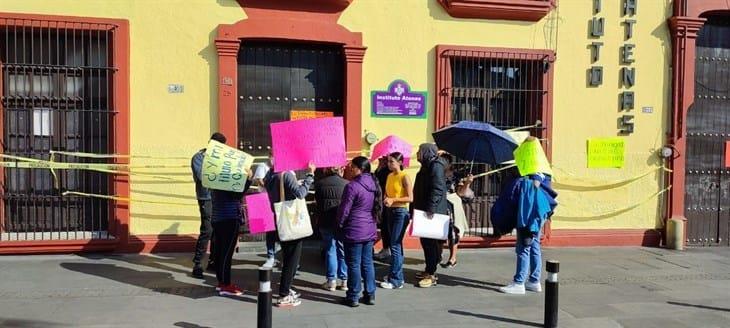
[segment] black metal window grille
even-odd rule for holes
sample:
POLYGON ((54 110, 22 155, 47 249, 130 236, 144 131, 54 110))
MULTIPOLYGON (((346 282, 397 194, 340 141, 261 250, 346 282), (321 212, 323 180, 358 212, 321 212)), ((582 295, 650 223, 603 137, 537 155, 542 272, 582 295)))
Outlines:
MULTIPOLYGON (((548 58, 543 54, 492 51, 448 50, 442 55, 449 60, 451 79, 450 90, 446 90, 451 96, 451 113, 452 123, 464 120, 486 122, 504 130, 534 125, 539 120, 544 122, 545 108, 544 100, 548 90, 544 77, 550 67, 548 58)), ((474 180, 472 187, 477 197, 472 203, 466 206, 467 215, 471 228, 466 235, 483 236, 492 234, 489 212, 509 175, 513 173, 508 170, 474 180)), ((466 159, 458 159, 454 167, 460 175, 477 174, 493 170, 499 167, 483 164, 472 164, 466 159)), ((530 134, 539 138, 544 137, 544 126, 525 130, 530 134)))
MULTIPOLYGON (((105 154, 113 152, 112 140, 113 132, 112 82, 116 68, 112 66, 113 33, 118 29, 116 25, 59 21, 48 21, 0 17, 0 64, 2 68, 2 153, 36 159, 50 160, 50 151, 84 152, 105 154)), ((15 240, 47 240, 102 239, 112 238, 108 231, 111 214, 111 201, 97 198, 61 196, 67 190, 110 195, 112 186, 109 174, 89 171, 57 170, 57 183, 48 169, 4 168, 2 178, 2 207, 0 241, 15 240)), ((79 162, 77 157, 56 155, 54 160, 61 162, 79 162)), ((93 160, 84 159, 84 163, 110 163, 107 159, 93 160)))

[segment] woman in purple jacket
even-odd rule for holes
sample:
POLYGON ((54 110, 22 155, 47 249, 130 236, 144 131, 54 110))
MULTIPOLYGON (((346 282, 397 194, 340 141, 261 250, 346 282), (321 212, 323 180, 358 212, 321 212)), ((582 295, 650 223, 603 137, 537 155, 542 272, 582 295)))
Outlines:
POLYGON ((376 288, 375 281, 375 271, 373 261, 373 245, 377 237, 377 221, 382 212, 382 192, 377 180, 371 173, 371 165, 367 158, 361 156, 353 159, 348 168, 353 179, 345 188, 337 219, 339 234, 344 244, 345 258, 348 268, 348 288, 344 302, 348 306, 356 308, 359 304, 359 296, 362 289, 361 279, 364 281, 363 304, 374 305, 376 288))

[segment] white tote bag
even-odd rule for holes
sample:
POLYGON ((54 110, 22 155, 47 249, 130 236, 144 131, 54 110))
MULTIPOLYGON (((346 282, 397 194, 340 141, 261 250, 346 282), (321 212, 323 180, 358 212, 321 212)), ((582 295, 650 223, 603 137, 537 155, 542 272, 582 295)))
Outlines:
POLYGON ((287 241, 301 239, 312 235, 313 232, 305 199, 285 200, 284 183, 284 173, 280 173, 280 202, 274 204, 276 219, 276 223, 279 239, 282 241, 287 241))
POLYGON ((425 212, 420 210, 414 210, 412 223, 411 226, 411 236, 442 240, 446 240, 448 236, 450 219, 449 215, 439 214, 434 214, 430 219, 425 212))

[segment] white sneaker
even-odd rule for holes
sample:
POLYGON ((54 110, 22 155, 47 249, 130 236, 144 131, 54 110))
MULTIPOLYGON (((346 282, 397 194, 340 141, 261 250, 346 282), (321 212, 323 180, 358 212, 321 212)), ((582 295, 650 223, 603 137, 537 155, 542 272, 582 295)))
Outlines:
POLYGON ((386 289, 402 289, 404 284, 397 286, 387 281, 385 281, 380 283, 380 287, 386 289))
POLYGON ((262 267, 269 268, 273 268, 273 267, 275 264, 275 258, 268 258, 264 264, 263 263, 262 267))
POLYGON ((337 285, 336 281, 332 280, 328 280, 322 285, 323 289, 327 290, 328 291, 335 291, 337 287, 337 285))
POLYGON ((542 292, 541 284, 539 282, 535 283, 533 283, 527 282, 525 285, 525 290, 539 293, 542 292))
POLYGON ((285 297, 280 298, 277 304, 278 307, 293 307, 297 306, 301 304, 301 300, 290 295, 285 297))
POLYGON ((504 286, 499 288, 500 292, 508 294, 523 295, 525 294, 525 285, 523 284, 518 284, 513 282, 506 286, 504 286))
POLYGON ((340 280, 339 282, 338 280, 337 286, 336 288, 341 291, 348 291, 347 282, 347 280, 340 280))

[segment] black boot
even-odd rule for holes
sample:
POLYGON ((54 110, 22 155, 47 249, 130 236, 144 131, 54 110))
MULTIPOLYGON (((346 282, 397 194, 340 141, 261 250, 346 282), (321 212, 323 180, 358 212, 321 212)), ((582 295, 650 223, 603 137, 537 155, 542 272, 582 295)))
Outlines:
POLYGON ((368 305, 375 305, 375 296, 373 295, 364 295, 362 299, 360 301, 365 304, 368 305))
POLYGON ((195 265, 192 271, 192 277, 199 279, 203 279, 204 277, 203 270, 201 266, 199 265, 195 265))

